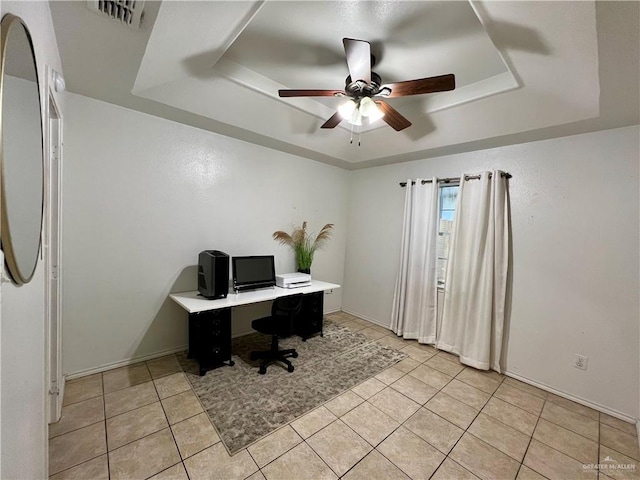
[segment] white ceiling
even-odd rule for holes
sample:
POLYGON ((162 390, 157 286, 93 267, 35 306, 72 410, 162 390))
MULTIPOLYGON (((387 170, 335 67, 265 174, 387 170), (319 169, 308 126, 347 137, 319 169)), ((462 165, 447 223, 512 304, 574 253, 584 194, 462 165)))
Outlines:
POLYGON ((639 4, 635 2, 583 2, 277 1, 172 1, 146 2, 142 29, 134 30, 90 11, 84 2, 50 2, 67 85, 70 91, 308 158, 351 169, 639 123, 639 4), (377 59, 374 69, 388 83, 450 73, 457 75, 455 91, 387 100, 414 125, 398 133, 381 121, 360 133, 361 146, 350 143, 350 125, 345 122, 333 130, 319 128, 341 102, 336 98, 278 98, 279 88, 342 89, 348 72, 342 48, 342 37, 368 40, 377 59))

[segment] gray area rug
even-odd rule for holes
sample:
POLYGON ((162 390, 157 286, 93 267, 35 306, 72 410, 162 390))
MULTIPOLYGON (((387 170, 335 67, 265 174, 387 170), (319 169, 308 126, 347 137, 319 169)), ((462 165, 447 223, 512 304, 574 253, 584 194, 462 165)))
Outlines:
POLYGON ((210 371, 203 377, 198 376, 197 362, 186 358, 186 353, 177 355, 184 372, 216 428, 229 452, 233 454, 272 432, 405 358, 407 354, 379 344, 359 333, 325 319, 324 337, 316 336, 304 342, 296 336, 280 340, 280 349, 295 348, 300 356, 292 360, 296 371, 289 373, 278 364, 269 365, 266 375, 258 375, 257 368, 260 362, 250 360, 249 355, 252 350, 268 350, 270 345, 270 336, 257 333, 235 338, 232 345, 234 367, 223 367, 210 371))

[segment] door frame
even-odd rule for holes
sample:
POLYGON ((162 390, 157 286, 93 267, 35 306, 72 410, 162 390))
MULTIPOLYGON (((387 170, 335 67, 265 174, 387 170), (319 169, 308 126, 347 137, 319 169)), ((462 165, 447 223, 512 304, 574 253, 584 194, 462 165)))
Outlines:
POLYGON ((47 65, 46 69, 45 84, 44 121, 45 177, 44 225, 42 243, 44 247, 45 281, 45 386, 46 398, 45 407, 48 423, 57 422, 61 416, 62 402, 64 391, 64 378, 62 374, 62 295, 61 267, 62 253, 61 243, 62 235, 62 195, 63 119, 56 96, 54 77, 57 73, 47 65), (58 225, 54 233, 53 225, 58 225))

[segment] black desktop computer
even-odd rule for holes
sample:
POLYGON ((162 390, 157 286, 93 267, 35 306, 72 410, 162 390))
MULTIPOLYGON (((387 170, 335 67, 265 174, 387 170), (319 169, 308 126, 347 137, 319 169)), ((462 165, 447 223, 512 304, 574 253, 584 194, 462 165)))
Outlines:
POLYGON ((203 297, 210 299, 217 299, 227 297, 229 285, 229 255, 223 252, 216 250, 205 250, 200 253, 198 259, 198 290, 203 297))

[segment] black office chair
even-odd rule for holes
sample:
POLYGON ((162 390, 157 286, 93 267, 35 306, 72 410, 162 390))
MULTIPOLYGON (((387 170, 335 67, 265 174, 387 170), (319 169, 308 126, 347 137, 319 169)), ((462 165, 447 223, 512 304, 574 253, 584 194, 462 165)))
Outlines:
POLYGON ((287 365, 288 372, 294 372, 294 367, 288 359, 290 357, 296 358, 298 355, 295 349, 290 349, 280 350, 278 344, 278 338, 292 335, 294 331, 294 319, 300 313, 302 305, 302 294, 296 294, 279 298, 273 301, 271 316, 262 318, 252 321, 252 328, 261 333, 272 335, 271 349, 266 351, 259 351, 251 352, 250 356, 251 360, 264 359, 260 366, 259 371, 260 374, 265 374, 267 366, 271 363, 278 361, 287 365))

